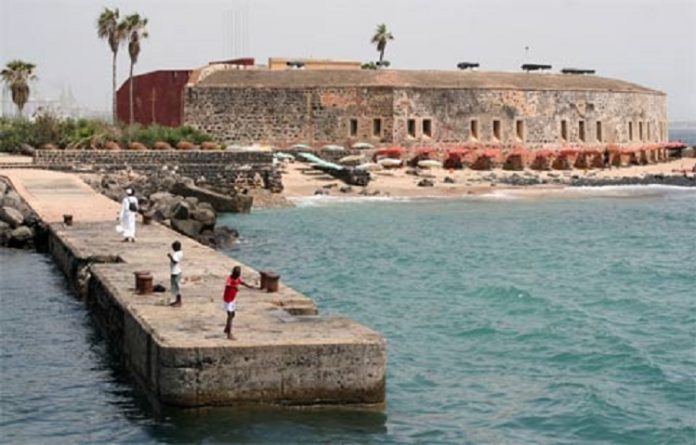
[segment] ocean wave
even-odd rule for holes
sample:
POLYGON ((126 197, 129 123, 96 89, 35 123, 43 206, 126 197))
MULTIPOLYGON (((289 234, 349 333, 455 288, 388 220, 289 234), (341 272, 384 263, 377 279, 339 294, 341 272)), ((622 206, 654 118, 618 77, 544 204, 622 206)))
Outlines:
POLYGON ((406 197, 378 196, 341 196, 319 195, 313 195, 315 196, 303 197, 290 197, 289 199, 298 207, 311 207, 350 203, 363 203, 386 202, 408 202, 413 199, 406 197))
POLYGON ((696 198, 696 188, 692 187, 654 184, 646 185, 614 185, 592 186, 570 186, 559 188, 536 189, 532 188, 522 189, 506 189, 496 190, 478 195, 465 195, 463 198, 485 200, 510 200, 533 199, 566 199, 595 197, 616 198, 627 198, 668 196, 675 196, 691 198, 696 198))

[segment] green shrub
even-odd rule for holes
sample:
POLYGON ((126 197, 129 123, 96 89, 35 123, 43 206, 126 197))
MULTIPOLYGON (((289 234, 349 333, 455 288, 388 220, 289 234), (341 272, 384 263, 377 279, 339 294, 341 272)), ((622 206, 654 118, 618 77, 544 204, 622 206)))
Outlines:
POLYGON ((157 141, 164 141, 175 147, 180 141, 188 141, 198 145, 206 141, 213 141, 212 137, 190 127, 180 127, 174 128, 155 125, 144 127, 137 125, 126 127, 119 127, 98 119, 79 119, 67 118, 63 119, 49 113, 43 113, 33 120, 12 118, 0 118, 0 151, 7 152, 18 152, 23 143, 38 148, 45 144, 53 144, 64 149, 96 149, 101 148, 109 141, 120 142, 125 146, 130 141, 140 142, 151 149, 157 141))

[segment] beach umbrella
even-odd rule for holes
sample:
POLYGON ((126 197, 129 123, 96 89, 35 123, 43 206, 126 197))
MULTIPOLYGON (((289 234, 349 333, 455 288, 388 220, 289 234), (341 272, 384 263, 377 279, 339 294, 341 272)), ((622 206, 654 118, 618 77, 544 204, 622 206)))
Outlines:
POLYGON ((394 146, 394 147, 378 149, 374 155, 375 158, 380 157, 386 157, 399 158, 403 154, 404 150, 402 147, 394 146))
POLYGON ((366 142, 357 142, 352 145, 353 150, 354 149, 373 149, 374 147, 375 146, 371 144, 366 142))
POLYGON ((535 157, 542 158, 546 158, 551 157, 555 155, 554 151, 546 149, 538 149, 540 150, 535 150, 533 153, 535 157))
POLYGON ((436 151, 434 148, 430 147, 419 147, 414 152, 416 156, 430 155, 436 151))
POLYGON ((566 148, 562 148, 559 152, 560 155, 565 156, 573 156, 577 155, 580 151, 576 148, 570 147, 564 147, 566 148))
POLYGON ((463 157, 471 153, 473 149, 467 148, 455 148, 447 150, 447 156, 450 157, 463 157))

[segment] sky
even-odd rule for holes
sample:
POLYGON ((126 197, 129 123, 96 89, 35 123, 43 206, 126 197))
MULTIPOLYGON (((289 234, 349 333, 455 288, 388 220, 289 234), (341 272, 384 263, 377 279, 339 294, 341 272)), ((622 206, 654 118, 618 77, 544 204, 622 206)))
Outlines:
MULTIPOLYGON (((106 112, 111 108, 111 55, 107 42, 96 39, 95 22, 103 7, 118 7, 122 15, 137 12, 148 18, 149 37, 143 44, 135 74, 161 69, 191 69, 211 61, 240 56, 256 57, 257 63, 266 63, 269 57, 311 57, 370 61, 379 58, 370 38, 377 24, 384 23, 396 38, 388 44, 385 57, 394 69, 454 69, 460 61, 480 62, 482 71, 518 71, 523 62, 552 64, 555 71, 563 67, 593 68, 600 76, 620 79, 667 92, 669 121, 696 120, 696 0, 281 0, 131 0, 125 1, 73 0, 0 0, 0 65, 17 58, 37 64, 38 82, 33 86, 43 97, 57 99, 62 89, 70 89, 80 105, 106 112)), ((129 61, 126 48, 122 49, 118 59, 118 85, 127 78, 129 61)))

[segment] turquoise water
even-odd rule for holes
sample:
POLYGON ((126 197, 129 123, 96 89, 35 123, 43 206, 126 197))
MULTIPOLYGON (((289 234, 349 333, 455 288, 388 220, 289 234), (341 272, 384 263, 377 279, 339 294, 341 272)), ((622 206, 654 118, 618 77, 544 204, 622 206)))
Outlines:
POLYGON ((388 341, 387 410, 383 413, 330 409, 244 408, 191 411, 155 409, 144 402, 80 302, 73 298, 60 274, 45 255, 0 250, 0 443, 413 443, 432 444, 505 443, 576 444, 581 443, 696 444, 696 309, 694 267, 696 260, 696 192, 651 187, 627 189, 623 198, 529 201, 504 198, 450 201, 336 203, 317 200, 311 206, 223 218, 243 234, 244 240, 230 254, 256 267, 278 270, 284 282, 315 298, 323 313, 342 313, 383 333, 388 341))
POLYGON ((696 278, 696 191, 662 194, 662 188, 651 188, 655 195, 636 198, 530 202, 517 200, 440 201, 399 203, 379 202, 357 204, 325 203, 315 206, 229 217, 227 221, 244 235, 243 243, 230 254, 254 266, 279 271, 284 281, 315 299, 324 313, 343 313, 383 333, 388 340, 387 434, 370 440, 399 443, 696 443, 696 278))

